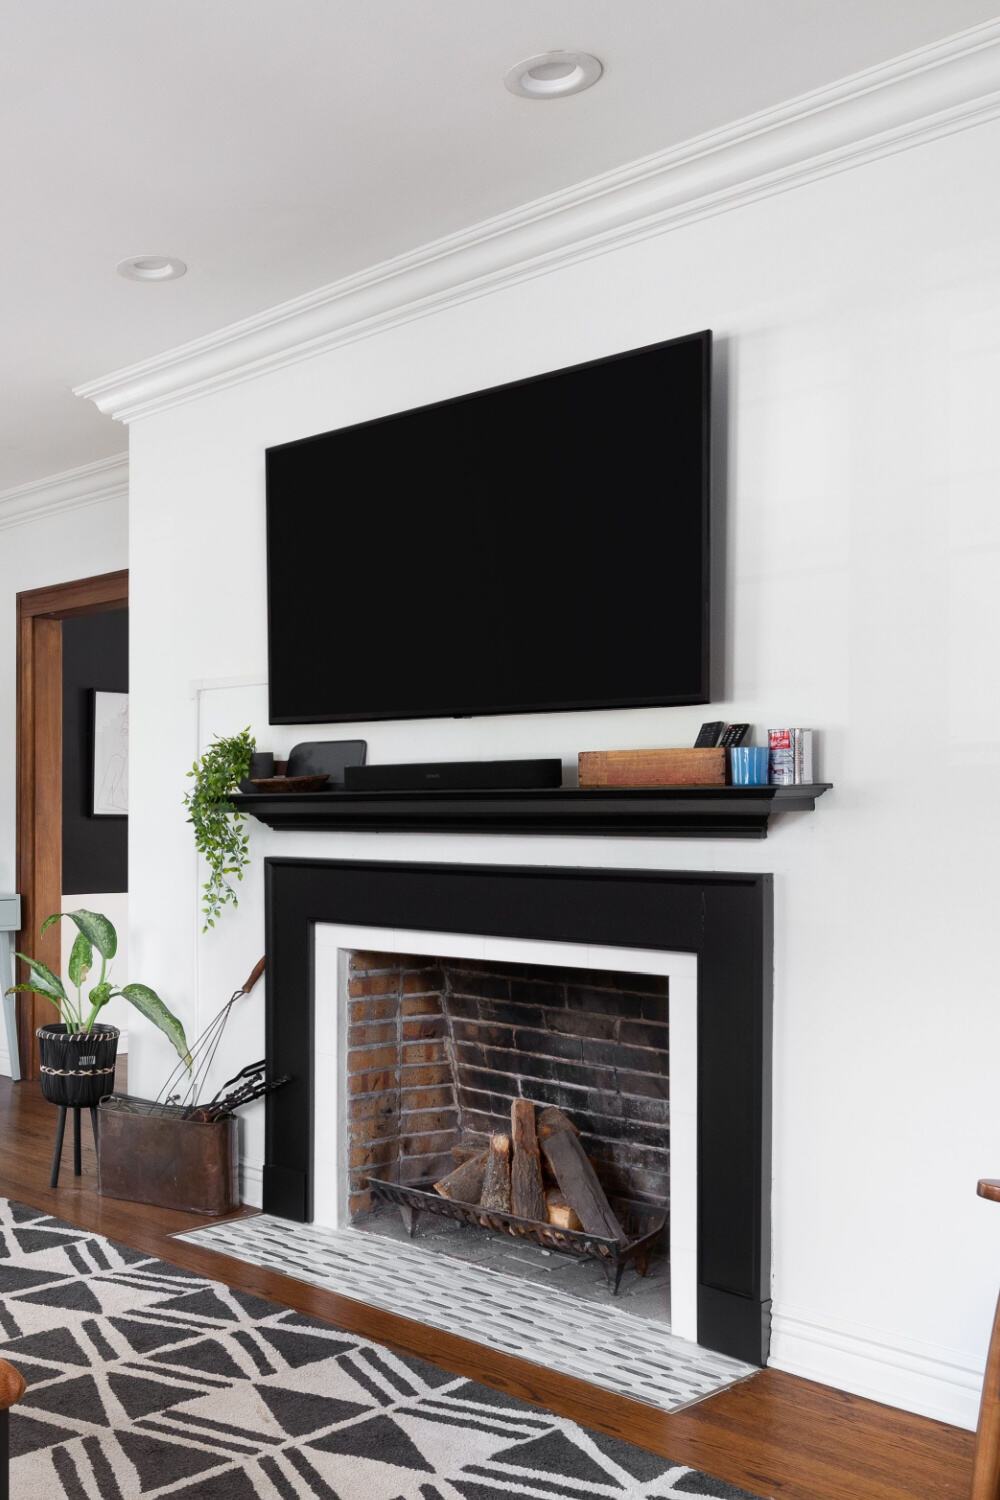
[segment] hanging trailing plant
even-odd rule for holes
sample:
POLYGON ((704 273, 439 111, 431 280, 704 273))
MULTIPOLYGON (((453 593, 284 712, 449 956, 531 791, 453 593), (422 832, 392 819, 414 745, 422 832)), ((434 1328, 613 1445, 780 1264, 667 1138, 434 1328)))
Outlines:
POLYGON ((239 904, 232 880, 241 881, 249 856, 249 836, 244 831, 244 817, 229 799, 231 793, 248 773, 256 741, 248 729, 228 738, 217 737, 199 761, 195 762, 187 775, 194 780, 194 787, 185 796, 184 801, 189 810, 188 821, 194 825, 196 846, 209 865, 209 878, 202 887, 202 907, 205 918, 204 931, 213 926, 227 903, 239 904))

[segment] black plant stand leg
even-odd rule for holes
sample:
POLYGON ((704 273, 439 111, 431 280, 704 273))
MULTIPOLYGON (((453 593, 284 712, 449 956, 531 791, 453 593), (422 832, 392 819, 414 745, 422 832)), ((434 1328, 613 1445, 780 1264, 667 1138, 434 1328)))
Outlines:
POLYGON ((74 1123, 74 1176, 82 1176, 80 1106, 73 1107, 74 1123))
POLYGON ((95 1152, 99 1153, 99 1129, 98 1110, 96 1105, 90 1105, 90 1113, 93 1133, 95 1146, 95 1152))
POLYGON ((65 1106, 59 1106, 55 1145, 54 1149, 50 1179, 50 1188, 55 1189, 58 1185, 60 1165, 65 1129, 67 1111, 65 1106))

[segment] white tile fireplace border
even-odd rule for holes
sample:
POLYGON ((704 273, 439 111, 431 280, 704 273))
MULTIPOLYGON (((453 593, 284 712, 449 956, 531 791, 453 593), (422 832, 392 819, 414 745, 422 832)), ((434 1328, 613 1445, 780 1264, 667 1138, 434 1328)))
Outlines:
MULTIPOLYGON (((317 1074, 313 1139, 325 1147, 315 1151, 314 1223, 343 1233, 361 1235, 350 1228, 347 1211, 346 1050, 347 1015, 346 954, 359 950, 519 963, 527 965, 577 967, 623 973, 666 975, 670 980, 668 1011, 669 1022, 670 1218, 671 1332, 681 1340, 697 1340, 697 958, 691 954, 462 934, 317 923, 315 930, 315 1051, 317 1074)), ((366 1245, 374 1237, 363 1234, 366 1245)))
POLYGON ((362 1303, 468 1338, 482 1345, 568 1375, 667 1412, 675 1412, 759 1372, 756 1368, 668 1333, 664 1326, 629 1315, 613 1304, 595 1305, 501 1272, 484 1270, 449 1257, 429 1255, 407 1242, 381 1241, 374 1235, 299 1223, 262 1214, 180 1234, 176 1238, 292 1277, 362 1303))

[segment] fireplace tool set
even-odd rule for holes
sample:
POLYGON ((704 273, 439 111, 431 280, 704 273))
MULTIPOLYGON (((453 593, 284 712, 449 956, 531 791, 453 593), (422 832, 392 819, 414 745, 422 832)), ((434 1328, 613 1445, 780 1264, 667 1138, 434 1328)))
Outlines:
POLYGON ((266 959, 261 958, 242 987, 238 988, 190 1048, 191 1067, 179 1062, 149 1107, 148 1113, 158 1110, 176 1118, 193 1119, 203 1123, 218 1119, 237 1108, 271 1092, 288 1081, 287 1077, 267 1081, 265 1077, 266 1060, 250 1064, 225 1083, 206 1104, 198 1103, 225 1032, 232 1007, 252 990, 265 969, 266 959), (181 1090, 186 1074, 190 1076, 186 1086, 181 1090), (231 1093, 223 1095, 224 1089, 232 1089, 231 1093))
POLYGON ((237 989, 190 1048, 191 1066, 182 1063, 172 1072, 153 1101, 115 1093, 100 1103, 100 1195, 214 1215, 231 1212, 238 1206, 237 1169, 238 1122, 234 1111, 289 1082, 288 1076, 267 1080, 264 1060, 250 1064, 224 1083, 208 1101, 200 1101, 234 1005, 251 991, 265 969, 265 958, 261 958, 242 987, 237 989))

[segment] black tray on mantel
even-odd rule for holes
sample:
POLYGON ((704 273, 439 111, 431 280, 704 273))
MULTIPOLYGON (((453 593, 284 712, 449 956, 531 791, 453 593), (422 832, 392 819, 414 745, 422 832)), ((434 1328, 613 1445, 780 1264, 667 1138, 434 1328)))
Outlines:
POLYGON ((627 1236, 627 1243, 589 1233, 564 1229, 557 1226, 446 1198, 434 1191, 432 1178, 409 1184, 392 1183, 368 1176, 366 1185, 377 1199, 398 1205, 411 1239, 415 1236, 419 1213, 424 1212, 452 1219, 470 1226, 529 1240, 545 1249, 583 1259, 594 1259, 602 1265, 613 1294, 617 1294, 624 1270, 633 1264, 641 1277, 645 1276, 652 1251, 668 1220, 667 1212, 630 1200, 615 1197, 610 1201, 627 1236))
POLYGON ((766 837, 770 820, 776 813, 813 811, 817 798, 831 788, 830 782, 786 786, 618 788, 565 788, 514 790, 320 791, 299 795, 232 795, 233 804, 273 828, 294 831, 338 830, 649 837, 757 839, 766 837))

